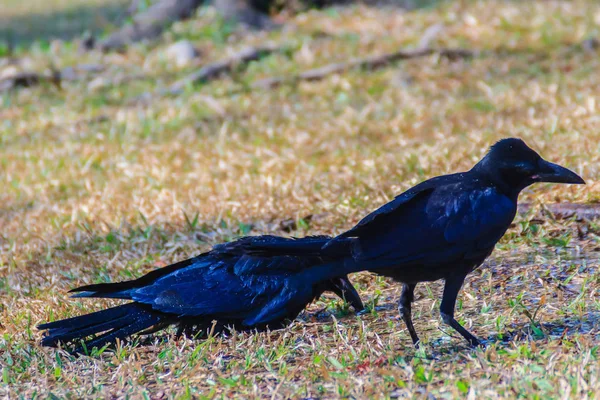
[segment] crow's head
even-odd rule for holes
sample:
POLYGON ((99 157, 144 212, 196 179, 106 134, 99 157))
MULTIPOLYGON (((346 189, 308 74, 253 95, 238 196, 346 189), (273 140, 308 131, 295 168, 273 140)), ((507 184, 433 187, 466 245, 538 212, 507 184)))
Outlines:
POLYGON ((473 169, 484 174, 503 187, 517 192, 536 182, 551 182, 573 184, 585 184, 584 180, 573 172, 563 167, 545 160, 537 153, 526 145, 520 138, 509 138, 501 140, 492 146, 487 154, 473 169))

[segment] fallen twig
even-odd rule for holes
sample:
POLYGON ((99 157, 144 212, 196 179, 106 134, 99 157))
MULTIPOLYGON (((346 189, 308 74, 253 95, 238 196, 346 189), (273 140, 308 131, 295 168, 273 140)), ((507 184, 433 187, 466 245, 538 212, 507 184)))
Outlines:
POLYGON ((15 74, 0 80, 0 92, 6 91, 20 87, 29 87, 37 85, 40 83, 40 80, 46 80, 50 77, 45 76, 32 72, 20 72, 22 73, 15 74))
MULTIPOLYGON (((553 203, 551 204, 546 204, 542 205, 540 211, 542 214, 549 213, 556 219, 567 219, 574 218, 578 221, 600 219, 600 204, 563 203, 553 203)), ((530 212, 535 206, 531 203, 523 203, 518 205, 518 212, 520 215, 524 215, 530 212)))
POLYGON ((225 74, 231 73, 235 67, 248 64, 250 62, 258 60, 275 52, 280 50, 280 47, 272 46, 267 46, 263 47, 248 47, 228 58, 211 64, 206 65, 182 79, 178 81, 160 94, 179 95, 188 85, 202 83, 215 79, 225 74))
POLYGON ((83 64, 75 67, 67 67, 61 70, 51 68, 49 72, 41 72, 25 71, 16 73, 0 79, 0 92, 8 91, 19 88, 27 88, 39 85, 43 83, 50 83, 60 88, 62 82, 69 81, 75 81, 83 76, 100 72, 104 70, 103 65, 89 64, 83 64))
POLYGON ((103 51, 119 50, 131 43, 157 37, 173 22, 179 20, 189 18, 200 5, 204 3, 204 0, 161 0, 156 3, 144 11, 134 16, 132 24, 126 25, 99 43, 99 48, 103 51))
POLYGON ((335 63, 306 71, 292 77, 282 77, 266 78, 255 82, 250 86, 253 88, 273 88, 287 82, 294 83, 298 81, 312 81, 321 80, 330 75, 344 72, 351 69, 357 68, 375 70, 397 61, 428 56, 434 54, 438 54, 443 57, 453 60, 463 58, 469 58, 474 56, 475 52, 465 49, 447 49, 421 48, 413 50, 401 50, 397 52, 363 58, 357 58, 341 63, 335 63))

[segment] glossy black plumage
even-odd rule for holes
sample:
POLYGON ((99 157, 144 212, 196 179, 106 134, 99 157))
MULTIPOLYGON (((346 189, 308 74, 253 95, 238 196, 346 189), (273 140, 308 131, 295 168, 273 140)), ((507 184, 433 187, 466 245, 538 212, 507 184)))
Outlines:
POLYGON ((90 314, 39 326, 48 332, 42 343, 48 345, 84 339, 91 334, 101 334, 87 342, 88 347, 104 344, 149 328, 157 329, 175 323, 185 330, 193 326, 205 329, 216 319, 219 328, 230 324, 239 330, 246 329, 278 328, 297 316, 304 307, 325 290, 329 290, 347 298, 356 310, 363 308, 360 299, 345 275, 366 269, 393 278, 404 283, 399 308, 414 343, 419 341, 411 319, 411 304, 415 287, 419 282, 445 279, 445 289, 440 309, 443 320, 474 345, 480 342, 454 319, 454 307, 458 293, 467 274, 479 266, 491 252, 514 218, 520 191, 534 182, 584 183, 581 178, 569 170, 544 160, 519 139, 505 139, 494 145, 486 156, 469 171, 430 179, 408 190, 366 217, 352 229, 336 237, 310 237, 296 240, 265 236, 247 238, 217 246, 209 253, 152 272, 137 280, 111 284, 92 285, 76 289, 79 297, 101 297, 131 300, 129 304, 90 314))
POLYGON ((331 291, 347 299, 357 312, 363 309, 363 305, 356 291, 343 273, 327 279, 317 279, 313 282, 297 274, 315 265, 326 263, 328 259, 320 255, 320 249, 331 237, 321 236, 292 239, 269 236, 246 237, 229 243, 217 245, 211 251, 192 258, 151 272, 136 280, 124 282, 90 285, 71 290, 78 293, 72 297, 91 297, 125 299, 133 302, 94 313, 41 325, 38 327, 48 331, 41 344, 50 346, 71 342, 77 345, 72 351, 81 353, 84 349, 79 342, 93 335, 100 335, 84 342, 87 349, 125 338, 135 333, 151 328, 160 329, 172 324, 179 324, 180 331, 193 332, 211 329, 214 320, 218 332, 225 327, 233 327, 238 330, 259 329, 275 329, 283 327, 296 317, 306 305, 326 291, 331 291))
POLYGON ((544 160, 519 139, 505 139, 492 146, 488 154, 468 172, 436 177, 416 185, 366 217, 353 228, 333 239, 324 246, 324 254, 329 250, 337 254, 346 249, 355 263, 363 268, 379 274, 391 277, 403 283, 404 291, 400 299, 399 310, 408 327, 410 334, 416 345, 418 338, 411 322, 411 304, 415 287, 418 282, 445 279, 445 289, 440 309, 443 320, 455 329, 473 345, 480 342, 454 320, 454 308, 457 295, 467 274, 479 266, 492 251, 495 245, 508 229, 516 214, 518 196, 521 190, 535 182, 556 182, 582 184, 583 180, 573 172, 544 160))

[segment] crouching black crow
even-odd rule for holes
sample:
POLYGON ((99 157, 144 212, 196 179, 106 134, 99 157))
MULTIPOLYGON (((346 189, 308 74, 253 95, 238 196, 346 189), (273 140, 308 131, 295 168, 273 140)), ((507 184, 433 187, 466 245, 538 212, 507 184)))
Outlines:
POLYGON ((336 273, 326 266, 324 272, 330 278, 322 278, 324 273, 306 273, 311 267, 326 264, 332 260, 321 256, 320 249, 331 237, 315 236, 296 239, 267 236, 254 236, 215 246, 211 251, 190 259, 153 271, 135 280, 125 282, 96 284, 73 289, 74 297, 93 297, 132 300, 129 303, 93 313, 39 325, 38 329, 47 330, 42 345, 72 344, 71 351, 78 353, 126 338, 138 332, 151 333, 176 323, 180 332, 196 332, 209 329, 220 331, 226 327, 244 330, 278 329, 289 323, 312 301, 326 291, 331 291, 345 299, 358 311, 364 309, 360 297, 343 272, 336 273))

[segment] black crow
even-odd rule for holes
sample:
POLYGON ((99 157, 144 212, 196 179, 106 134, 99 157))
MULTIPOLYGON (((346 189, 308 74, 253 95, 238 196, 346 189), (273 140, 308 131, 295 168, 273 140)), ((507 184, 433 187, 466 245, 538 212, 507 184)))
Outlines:
POLYGON ((358 311, 364 309, 360 297, 345 275, 339 273, 328 279, 311 279, 301 273, 313 266, 326 263, 331 260, 321 256, 320 249, 331 238, 327 236, 313 236, 300 239, 284 238, 267 235, 243 238, 233 242, 215 246, 211 251, 190 259, 153 271, 135 280, 125 282, 94 284, 73 289, 74 296, 133 300, 126 304, 85 315, 43 324, 37 328, 49 331, 42 341, 42 345, 55 346, 61 343, 72 343, 71 352, 81 353, 139 332, 151 333, 173 324, 179 325, 179 332, 193 333, 209 330, 219 332, 228 327, 243 330, 277 329, 283 327, 296 317, 309 303, 326 291, 331 291, 344 298, 358 311))
POLYGON ((466 275, 482 263, 508 228, 516 213, 518 193, 534 182, 585 183, 576 173, 544 160, 519 139, 505 139, 492 146, 488 154, 469 171, 430 179, 403 193, 362 220, 357 226, 333 239, 324 236, 299 239, 288 239, 271 236, 252 237, 217 246, 208 253, 152 272, 134 281, 86 286, 75 290, 79 297, 100 297, 133 300, 127 304, 87 315, 41 325, 48 333, 42 344, 55 345, 60 342, 78 342, 92 335, 101 334, 86 342, 87 347, 99 346, 144 330, 161 328, 176 323, 184 330, 193 327, 206 329, 216 320, 218 329, 231 325, 238 330, 276 328, 284 325, 325 290, 330 290, 349 300, 356 310, 362 309, 360 298, 345 276, 350 273, 366 270, 394 278, 405 285, 398 307, 414 343, 420 342, 411 321, 411 303, 417 282, 445 279, 445 289, 440 309, 443 320, 474 345, 480 342, 454 319, 455 300, 466 275))
POLYGON ((544 160, 520 139, 508 138, 494 144, 485 157, 469 171, 432 178, 413 187, 361 220, 355 227, 331 240, 323 247, 323 254, 350 254, 351 260, 344 261, 346 272, 352 272, 358 267, 395 279, 404 285, 399 304, 399 311, 415 344, 419 342, 411 318, 411 304, 415 287, 420 282, 445 279, 445 286, 440 310, 443 321, 457 331, 472 345, 479 345, 479 340, 456 321, 454 314, 456 298, 466 276, 487 258, 516 216, 518 195, 523 189, 536 182, 550 182, 574 184, 585 184, 584 180, 568 169, 544 160))

